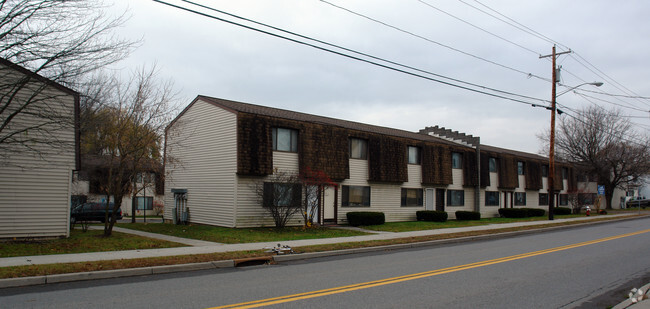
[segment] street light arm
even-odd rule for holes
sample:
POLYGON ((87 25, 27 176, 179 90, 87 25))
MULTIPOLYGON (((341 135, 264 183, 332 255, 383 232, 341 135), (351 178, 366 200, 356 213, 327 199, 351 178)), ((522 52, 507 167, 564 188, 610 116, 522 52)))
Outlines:
POLYGON ((556 95, 556 97, 558 97, 575 89, 584 85, 592 85, 598 87, 602 86, 603 84, 603 82, 590 82, 586 83, 583 83, 576 86, 570 88, 556 95))

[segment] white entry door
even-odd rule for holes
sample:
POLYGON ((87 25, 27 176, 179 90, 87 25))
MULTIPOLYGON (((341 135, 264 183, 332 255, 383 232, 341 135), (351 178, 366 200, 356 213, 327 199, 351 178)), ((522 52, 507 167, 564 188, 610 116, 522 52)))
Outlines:
POLYGON ((426 197, 425 208, 427 210, 434 210, 434 195, 435 189, 431 188, 427 188, 425 192, 425 199, 426 197))
POLYGON ((335 203, 335 191, 334 187, 324 186, 323 207, 323 220, 336 220, 335 203))

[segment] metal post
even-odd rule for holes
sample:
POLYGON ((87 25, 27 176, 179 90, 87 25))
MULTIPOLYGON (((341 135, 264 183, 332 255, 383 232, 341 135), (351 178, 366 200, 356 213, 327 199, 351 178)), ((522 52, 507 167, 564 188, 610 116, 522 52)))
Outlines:
POLYGON ((554 178, 555 174, 554 157, 555 127, 556 101, 556 85, 557 81, 556 70, 556 50, 554 45, 552 51, 552 85, 551 118, 550 139, 549 162, 548 188, 549 196, 549 220, 554 220, 554 213, 553 215, 555 197, 554 194, 554 178))

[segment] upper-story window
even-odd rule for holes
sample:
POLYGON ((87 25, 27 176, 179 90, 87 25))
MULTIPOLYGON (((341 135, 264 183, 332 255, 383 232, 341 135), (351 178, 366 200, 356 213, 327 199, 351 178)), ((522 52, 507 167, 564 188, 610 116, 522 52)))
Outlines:
POLYGON ((420 164, 420 150, 418 147, 412 146, 408 146, 408 163, 411 164, 420 164))
POLYGON ((490 157, 488 162, 489 168, 489 172, 497 172, 496 162, 496 158, 490 157))
POLYGON ((542 177, 548 177, 549 171, 549 167, 547 165, 543 165, 542 168, 542 177))
POLYGON ((366 160, 367 158, 367 141, 363 139, 354 138, 350 138, 350 158, 357 159, 362 159, 366 160))
POLYGON ((517 164, 517 169, 518 175, 525 175, 525 163, 521 161, 518 161, 517 164))
POLYGON ((562 175, 562 179, 568 179, 568 168, 564 167, 562 167, 561 171, 562 175))
POLYGON ((279 151, 296 152, 298 151, 298 131, 293 129, 281 128, 273 128, 272 131, 273 146, 273 150, 279 151))
POLYGON ((461 169, 462 167, 462 155, 459 153, 454 153, 456 152, 452 153, 452 168, 457 169, 461 169))

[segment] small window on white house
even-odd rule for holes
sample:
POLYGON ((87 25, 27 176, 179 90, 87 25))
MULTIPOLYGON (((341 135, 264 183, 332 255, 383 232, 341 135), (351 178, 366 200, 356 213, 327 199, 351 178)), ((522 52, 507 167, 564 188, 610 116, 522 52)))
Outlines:
POLYGON ((363 139, 354 138, 350 138, 350 158, 357 159, 361 159, 366 160, 367 158, 367 141, 363 139))
POLYGON ((518 161, 517 163, 517 167, 518 175, 525 175, 525 163, 521 161, 518 161))
POLYGON ((281 128, 273 128, 272 131, 273 146, 273 150, 277 151, 296 152, 298 151, 298 131, 293 129, 281 128))
POLYGON ((420 164, 420 150, 418 147, 412 146, 408 146, 408 163, 411 164, 420 164))

